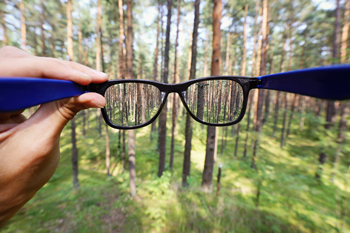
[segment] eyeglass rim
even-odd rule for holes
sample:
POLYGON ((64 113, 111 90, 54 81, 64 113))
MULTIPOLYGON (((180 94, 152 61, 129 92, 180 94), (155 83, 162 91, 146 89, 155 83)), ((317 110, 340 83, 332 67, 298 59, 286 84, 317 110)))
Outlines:
POLYGON ((105 107, 101 109, 102 115, 106 123, 113 128, 127 130, 136 129, 144 127, 152 123, 157 119, 164 107, 167 100, 168 95, 173 92, 178 93, 183 104, 186 109, 192 118, 198 122, 210 126, 227 126, 236 124, 240 122, 243 118, 245 114, 248 100, 249 92, 252 88, 257 88, 261 81, 257 78, 241 76, 211 76, 207 77, 189 80, 185 82, 174 84, 169 84, 151 80, 135 79, 130 79, 110 80, 104 83, 98 84, 90 84, 86 90, 96 92, 104 96, 106 91, 109 87, 117 84, 126 83, 141 83, 153 85, 159 89, 161 93, 164 91, 165 95, 159 108, 156 114, 150 119, 144 123, 138 125, 132 126, 123 126, 114 124, 109 118, 105 107), (237 82, 242 87, 243 91, 243 102, 242 109, 238 118, 231 122, 225 123, 211 123, 203 121, 194 115, 188 106, 181 93, 187 90, 190 85, 203 81, 209 81, 212 80, 231 80, 237 82))

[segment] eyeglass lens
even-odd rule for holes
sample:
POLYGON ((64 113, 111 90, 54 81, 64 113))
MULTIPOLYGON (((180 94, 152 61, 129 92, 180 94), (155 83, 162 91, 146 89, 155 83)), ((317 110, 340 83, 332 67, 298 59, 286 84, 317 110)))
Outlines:
MULTIPOLYGON (((185 101, 192 114, 204 122, 218 124, 223 124, 235 121, 241 114, 243 103, 243 90, 240 84, 233 80, 208 80, 195 83, 189 86, 186 92, 185 101)), ((156 115, 162 103, 162 98, 160 90, 156 87, 150 84, 140 83, 122 83, 110 86, 106 91, 105 95, 107 102, 105 109, 109 119, 113 124, 121 126, 136 126, 147 122, 156 115)))
POLYGON ((160 90, 156 87, 152 85, 141 83, 122 83, 120 84, 116 84, 110 87, 106 91, 105 96, 107 103, 105 108, 109 119, 113 124, 121 126, 133 126, 140 125, 150 120, 154 116, 155 116, 161 105, 161 94, 160 90))
POLYGON ((240 84, 234 81, 230 80, 209 80, 205 81, 199 82, 189 86, 186 95, 186 102, 191 112, 198 118, 205 122, 209 123, 222 124, 232 122, 236 120, 240 115, 242 109, 243 103, 243 90, 240 84))

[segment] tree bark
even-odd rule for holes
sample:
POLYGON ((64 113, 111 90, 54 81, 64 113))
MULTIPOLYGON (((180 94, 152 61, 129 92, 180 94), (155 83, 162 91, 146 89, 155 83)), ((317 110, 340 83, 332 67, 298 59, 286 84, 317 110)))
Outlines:
POLYGON ((240 127, 240 123, 238 123, 237 126, 237 131, 235 144, 234 157, 237 158, 237 152, 238 148, 239 136, 240 127))
POLYGON ((123 0, 118 0, 119 18, 119 49, 118 53, 119 59, 119 78, 121 79, 125 79, 125 65, 124 60, 125 57, 123 48, 124 44, 124 26, 123 22, 124 18, 123 11, 123 0))
MULTIPOLYGON (((133 1, 131 0, 127 0, 127 41, 126 45, 127 67, 127 75, 127 79, 132 79, 133 77, 133 47, 132 49, 133 43, 133 22, 132 13, 133 1)), ((133 198, 136 194, 136 170, 135 163, 136 165, 135 148, 135 139, 134 130, 129 130, 128 133, 128 145, 129 167, 129 180, 130 194, 133 198)))
MULTIPOLYGON (((158 177, 161 177, 165 169, 166 144, 166 132, 167 110, 167 105, 166 103, 160 115, 159 122, 159 158, 158 177)), ((168 84, 169 66, 169 61, 170 39, 171 21, 172 1, 168 0, 167 6, 168 10, 167 15, 167 19, 166 38, 164 56, 164 78, 163 82, 168 84)))
MULTIPOLYGON (((213 14, 213 47, 211 69, 211 75, 216 76, 220 75, 221 51, 221 32, 220 28, 222 15, 221 16, 223 6, 221 0, 213 0, 214 5, 213 14)), ((206 152, 205 163, 202 178, 202 190, 205 192, 210 192, 212 189, 212 177, 213 173, 214 159, 216 156, 216 127, 208 126, 207 131, 207 139, 206 152)))
POLYGON ((280 100, 279 102, 280 97, 280 93, 282 92, 278 91, 277 92, 275 98, 275 103, 274 118, 274 123, 272 137, 274 137, 276 131, 278 120, 279 112, 279 108, 280 100))
MULTIPOLYGON (((41 0, 41 7, 42 11, 40 15, 40 20, 41 36, 41 45, 42 51, 41 56, 45 57, 46 55, 46 50, 45 39, 45 35, 44 30, 45 32, 43 25, 44 27, 45 17, 45 9, 44 0, 41 0)), ((72 59, 74 59, 73 57, 72 59)))
POLYGON ((339 124, 338 128, 339 128, 337 139, 338 146, 337 149, 335 156, 334 162, 333 171, 331 175, 331 181, 335 182, 334 181, 334 177, 335 178, 339 163, 341 151, 342 151, 342 145, 345 139, 345 135, 344 133, 346 130, 346 117, 347 117, 349 113, 349 109, 347 103, 345 102, 341 102, 340 105, 340 115, 339 124))
POLYGON ((5 20, 5 16, 3 11, 0 11, 0 15, 1 19, 0 20, 1 20, 1 24, 3 31, 3 35, 2 46, 7 46, 8 44, 7 29, 6 23, 5 20))
MULTIPOLYGON (((340 8, 339 3, 340 5, 340 0, 337 0, 336 3, 335 17, 336 17, 334 28, 334 32, 333 51, 332 56, 333 60, 333 64, 337 62, 338 55, 339 37, 338 39, 339 33, 339 28, 340 12, 340 8)), ((328 100, 327 102, 326 115, 326 120, 325 129, 329 129, 334 126, 335 120, 335 101, 328 100)), ((316 173, 315 177, 318 179, 321 178, 322 171, 322 167, 325 162, 327 155, 322 151, 319 156, 320 167, 316 173)))
POLYGON ((350 0, 346 0, 345 4, 345 8, 343 22, 342 36, 341 45, 341 63, 345 63, 346 62, 347 54, 347 43, 348 39, 349 23, 350 2, 350 0))
POLYGON ((247 150, 249 134, 250 128, 251 116, 251 112, 253 100, 255 92, 251 93, 250 93, 248 102, 249 101, 247 117, 247 124, 246 135, 244 148, 243 157, 245 158, 247 154, 247 150))
POLYGON ((24 12, 24 0, 23 0, 20 2, 21 18, 21 44, 22 50, 27 51, 26 38, 26 22, 24 12))
MULTIPOLYGON (((191 156, 191 148, 193 121, 191 117, 187 111, 186 115, 186 119, 185 140, 185 146, 183 166, 182 179, 182 184, 183 188, 188 186, 187 177, 190 176, 191 156)), ((192 38, 191 53, 190 51, 191 57, 190 73, 189 80, 197 78, 196 77, 196 72, 197 50, 198 33, 199 21, 199 14, 200 0, 196 0, 194 4, 195 11, 194 12, 194 20, 192 38)))
POLYGON ((242 56, 243 56, 242 59, 241 76, 245 76, 246 74, 246 48, 247 32, 247 23, 248 7, 248 3, 246 3, 245 6, 245 17, 244 26, 243 39, 242 56))
MULTIPOLYGON (((156 46, 154 56, 153 75, 153 81, 157 81, 158 79, 158 64, 159 48, 159 44, 160 26, 160 22, 162 14, 160 8, 161 10, 160 0, 158 0, 158 16, 157 27, 156 46)), ((150 141, 152 141, 154 132, 156 132, 156 121, 154 121, 151 125, 150 141)))
MULTIPOLYGON (((259 137, 261 132, 262 126, 262 111, 264 96, 264 90, 258 89, 258 97, 256 113, 256 123, 255 130, 257 133, 257 137, 254 141, 253 145, 254 151, 253 149, 253 154, 251 167, 256 170, 257 158, 257 150, 259 141, 259 137)), ((262 32, 261 51, 260 70, 260 74, 261 76, 266 74, 266 58, 267 52, 267 20, 267 0, 263 0, 263 11, 262 32)))
POLYGON ((254 24, 253 29, 254 33, 253 40, 253 50, 252 59, 251 76, 258 76, 257 73, 258 72, 253 72, 257 69, 255 69, 256 65, 256 46, 257 30, 256 31, 257 24, 257 20, 259 12, 259 5, 260 1, 256 1, 255 10, 254 24))
POLYGON ((72 155, 71 159, 73 172, 73 184, 74 190, 78 190, 80 187, 78 177, 78 152, 76 144, 76 130, 75 121, 74 117, 71 121, 71 132, 72 150, 72 155))
POLYGON ((291 110, 289 116, 289 120, 287 126, 286 139, 290 133, 290 130, 293 117, 295 109, 295 107, 298 95, 294 94, 293 97, 291 108, 291 110))
POLYGON ((129 130, 128 139, 128 153, 129 159, 128 157, 129 165, 129 186, 131 198, 132 197, 136 196, 136 166, 135 147, 135 143, 134 130, 129 130))
MULTIPOLYGON (((172 172, 173 166, 174 153, 175 137, 176 122, 177 110, 177 95, 173 94, 172 113, 172 131, 171 146, 170 159, 169 166, 172 172)), ((174 61, 173 80, 173 84, 177 83, 178 77, 177 68, 178 70, 177 57, 178 40, 179 34, 180 12, 180 9, 181 1, 179 0, 177 2, 177 24, 176 35, 175 44, 174 61)))
POLYGON ((280 148, 283 148, 285 137, 285 133, 287 117, 288 103, 288 98, 287 93, 283 93, 284 95, 284 109, 283 122, 281 135, 280 148))
POLYGON ((105 127, 106 125, 106 172, 108 177, 111 176, 110 171, 110 145, 109 132, 108 127, 109 127, 106 123, 105 127))
MULTIPOLYGON (((78 152, 76 144, 76 131, 75 120, 74 117, 71 121, 71 131, 72 151, 72 157, 71 157, 73 172, 73 186, 75 190, 79 189, 78 170, 78 152)), ((72 14, 72 1, 68 0, 67 5, 66 11, 67 15, 67 49, 69 60, 73 61, 74 59, 73 42, 72 21, 71 12, 72 14)))

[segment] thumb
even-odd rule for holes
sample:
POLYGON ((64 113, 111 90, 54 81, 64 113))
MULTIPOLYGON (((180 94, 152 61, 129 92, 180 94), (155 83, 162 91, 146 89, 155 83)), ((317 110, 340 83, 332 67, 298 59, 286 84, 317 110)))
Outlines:
POLYGON ((105 106, 106 102, 105 98, 101 95, 96 93, 86 93, 82 95, 61 100, 44 104, 36 111, 34 115, 24 122, 23 127, 30 127, 35 126, 37 131, 41 131, 52 134, 54 137, 60 134, 65 125, 80 111, 85 109, 92 108, 101 108, 105 106))

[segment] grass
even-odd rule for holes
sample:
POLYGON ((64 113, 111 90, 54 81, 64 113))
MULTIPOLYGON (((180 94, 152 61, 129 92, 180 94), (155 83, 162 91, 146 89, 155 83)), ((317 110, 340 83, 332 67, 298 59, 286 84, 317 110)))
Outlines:
MULTIPOLYGON (((238 154, 238 158, 234 158, 235 137, 227 139, 227 145, 222 155, 220 153, 222 134, 220 128, 218 134, 219 145, 217 161, 214 168, 214 191, 208 194, 201 192, 200 186, 205 153, 206 128, 194 121, 191 173, 189 180, 189 188, 181 188, 181 181, 185 123, 180 113, 175 141, 174 169, 171 173, 168 167, 161 178, 157 178, 158 158, 155 139, 150 143, 150 126, 136 131, 137 198, 131 199, 128 194, 128 171, 122 171, 120 154, 117 148, 118 131, 110 130, 113 177, 107 178, 105 168, 104 153, 105 147, 104 134, 99 138, 94 114, 90 114, 90 128, 85 139, 81 131, 81 118, 77 119, 78 128, 79 170, 79 179, 81 187, 80 191, 73 191, 70 157, 71 151, 69 126, 63 131, 61 142, 61 162, 55 174, 30 202, 26 204, 2 230, 4 232, 328 232, 350 232, 350 218, 346 215, 340 220, 342 208, 349 214, 350 204, 348 200, 350 188, 344 183, 346 167, 349 163, 350 148, 346 145, 343 151, 342 163, 334 183, 329 180, 333 167, 331 157, 323 167, 322 179, 317 181, 314 177, 318 167, 318 155, 320 151, 320 141, 315 134, 310 138, 307 120, 304 131, 299 131, 298 115, 295 116, 291 134, 281 150, 279 141, 280 129, 276 131, 275 137, 271 137, 273 124, 271 119, 264 126, 258 154, 258 169, 253 171, 250 167, 252 151, 250 147, 246 158, 242 158, 244 144, 246 121, 242 121, 238 154), (219 163, 223 164, 220 195, 215 194, 215 178, 219 163), (259 207, 256 207, 257 187, 260 182, 259 207)), ((170 142, 171 126, 168 121, 167 151, 170 151, 170 142)))

